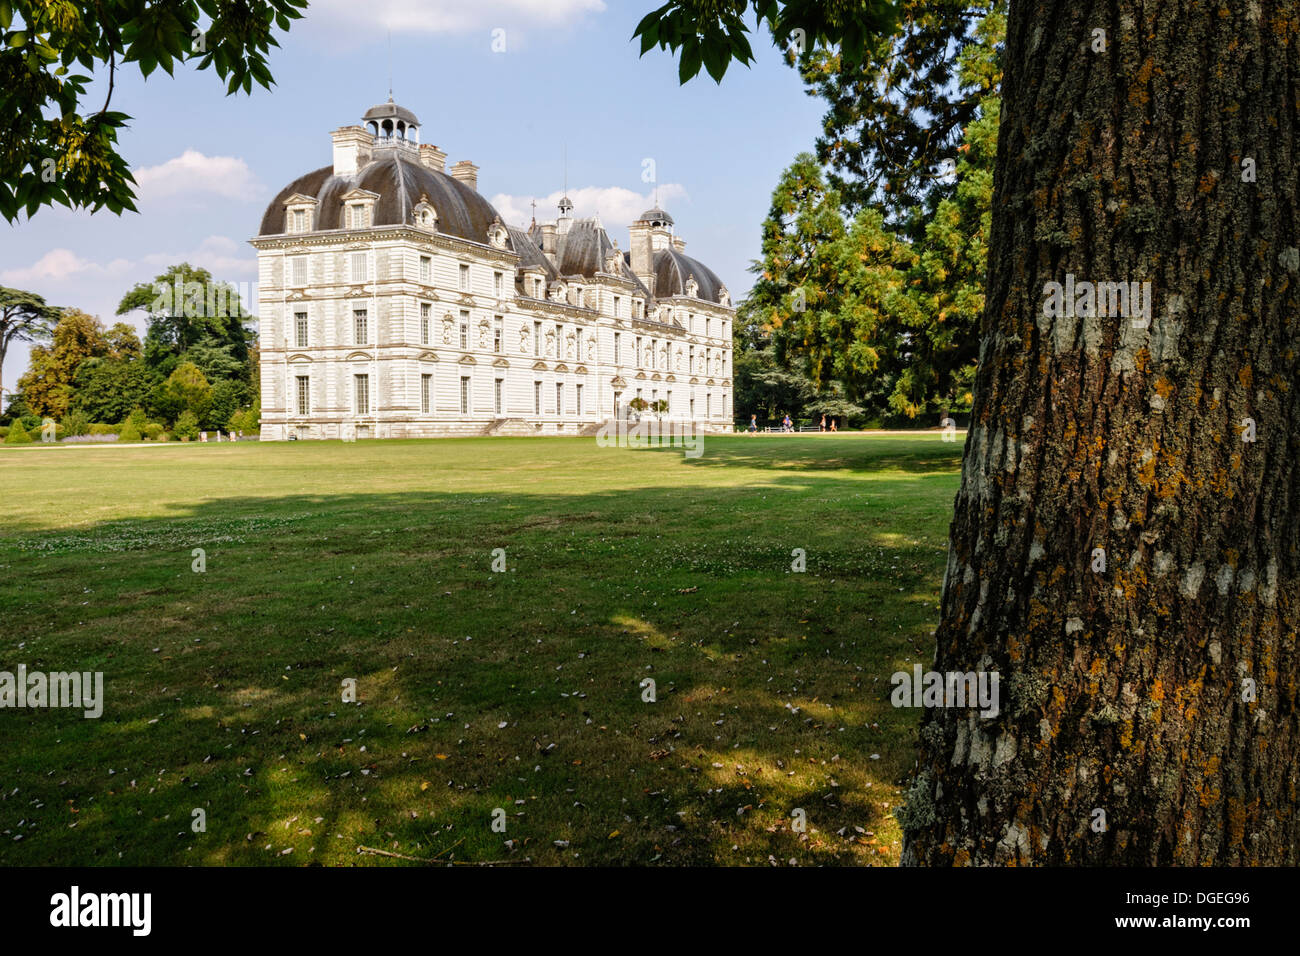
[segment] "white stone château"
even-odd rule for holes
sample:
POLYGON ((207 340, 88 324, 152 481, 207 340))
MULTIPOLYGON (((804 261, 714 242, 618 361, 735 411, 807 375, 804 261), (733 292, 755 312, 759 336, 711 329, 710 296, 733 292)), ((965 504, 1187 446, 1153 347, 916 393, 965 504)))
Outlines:
POLYGON ((708 431, 732 431, 732 327, 735 315, 727 289, 711 270, 687 255, 669 214, 655 207, 630 226, 630 247, 622 252, 596 219, 574 219, 568 197, 561 200, 556 221, 522 227, 507 225, 477 190, 477 167, 464 159, 446 170, 446 152, 419 141, 419 120, 390 100, 366 112, 361 123, 333 131, 333 163, 292 181, 269 205, 253 245, 258 252, 262 426, 263 439, 393 438, 483 434, 592 434, 609 419, 626 417, 632 399, 669 403, 664 419, 708 431))

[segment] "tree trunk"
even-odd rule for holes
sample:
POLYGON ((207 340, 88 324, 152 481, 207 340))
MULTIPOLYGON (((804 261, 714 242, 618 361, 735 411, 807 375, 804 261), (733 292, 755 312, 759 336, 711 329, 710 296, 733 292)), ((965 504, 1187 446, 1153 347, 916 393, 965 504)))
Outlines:
POLYGON ((1300 265, 1300 0, 1159 3, 1011 0, 986 304, 974 406, 951 532, 934 671, 997 671, 1002 709, 989 718, 968 707, 932 707, 923 719, 919 771, 903 813, 905 864, 1295 864, 1300 861, 1297 688, 1300 683, 1300 376, 1297 367, 1300 265), (1150 325, 1143 328, 1139 297, 1087 315, 1086 285, 1099 282, 1150 283, 1150 325), (1079 304, 1072 316, 1045 287, 1070 276, 1079 304))

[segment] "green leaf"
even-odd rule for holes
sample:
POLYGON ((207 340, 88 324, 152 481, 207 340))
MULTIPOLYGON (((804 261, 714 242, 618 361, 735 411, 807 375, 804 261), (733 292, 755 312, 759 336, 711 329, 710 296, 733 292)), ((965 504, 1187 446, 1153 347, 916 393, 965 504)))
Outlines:
POLYGON ((27 36, 25 31, 17 31, 10 36, 9 41, 9 46, 15 48, 25 45, 27 36))
POLYGON ((702 60, 702 51, 699 39, 685 41, 681 50, 681 58, 679 66, 679 83, 684 84, 699 73, 702 60))

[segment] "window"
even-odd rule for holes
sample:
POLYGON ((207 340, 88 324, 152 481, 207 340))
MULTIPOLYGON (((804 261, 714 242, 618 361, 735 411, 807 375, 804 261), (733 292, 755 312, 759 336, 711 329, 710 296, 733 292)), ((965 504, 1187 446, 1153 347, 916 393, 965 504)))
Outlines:
POLYGON ((693 374, 696 370, 695 357, 695 348, 693 345, 689 347, 689 356, 688 371, 693 374))
POLYGON ((557 382, 555 387, 556 389, 556 414, 558 416, 563 414, 563 384, 557 382))
POLYGON ((370 411, 368 374, 356 374, 354 378, 354 409, 356 415, 368 415, 370 411))
POLYGON ((690 416, 692 420, 694 420, 695 414, 695 400, 693 396, 690 400, 689 405, 690 416))
POLYGON ((421 282, 428 283, 432 281, 432 259, 428 256, 420 256, 419 261, 419 277, 421 282))
POLYGON ((295 286, 303 286, 307 284, 307 258, 304 256, 299 256, 291 259, 291 266, 292 284, 295 286))
POLYGON ((470 291, 470 266, 467 264, 460 264, 459 269, 459 288, 463 291, 470 291))
POLYGON ((470 316, 469 312, 461 309, 459 326, 460 348, 463 350, 469 350, 469 332, 470 316))
POLYGON ((533 326, 534 356, 541 357, 541 340, 542 334, 540 321, 534 321, 533 326))
POLYGON ((580 362, 582 360, 583 352, 583 330, 580 326, 575 329, 577 352, 577 357, 580 362))
POLYGON ((651 369, 655 368, 657 345, 657 340, 651 339, 647 358, 648 360, 647 364, 651 369))
POLYGON ((541 415, 541 403, 542 381, 534 381, 534 411, 535 415, 541 415))
POLYGON ((657 394, 657 389, 652 389, 651 398, 651 404, 657 404, 658 399, 657 394))
POLYGON ((705 316, 705 333, 706 337, 711 337, 712 333, 712 318, 709 316, 705 316))
POLYGON ((460 409, 462 414, 468 414, 470 410, 470 386, 471 378, 463 375, 460 379, 460 409))
POLYGON ((305 209, 295 209, 292 213, 292 232, 297 233, 306 232, 307 214, 305 209))
POLYGON ((426 345, 430 344, 431 325, 431 311, 432 307, 431 303, 420 303, 420 341, 422 345, 426 345))
POLYGON ((504 287, 503 274, 500 272, 494 272, 494 293, 497 298, 502 298, 504 294, 504 287))
POLYGON ((620 364, 620 333, 615 332, 613 338, 614 350, 614 364, 616 365, 620 364))
POLYGON ((642 389, 638 388, 636 391, 636 398, 641 401, 642 398, 642 389))
POLYGON ((295 337, 296 347, 305 349, 308 345, 308 316, 306 312, 295 312, 295 337))
POLYGON ((621 298, 618 296, 613 296, 613 315, 617 318, 619 315, 620 308, 621 302, 621 298))
POLYGON ((711 400, 712 398, 711 393, 706 393, 706 418, 712 418, 711 405, 711 400))
POLYGON ((576 414, 580 417, 583 413, 583 385, 580 383, 575 385, 575 392, 576 414))
POLYGON ((637 336, 635 340, 635 362, 637 366, 641 366, 643 363, 642 340, 641 336, 637 336))
POLYGON ((503 392, 504 380, 498 377, 494 382, 494 410, 497 415, 501 415, 503 407, 503 392))
POLYGON ((349 203, 346 208, 346 228, 351 229, 362 229, 367 227, 368 223, 367 206, 362 203, 349 203))
POLYGON ((672 408, 672 391, 668 390, 666 393, 665 400, 668 406, 668 414, 671 414, 672 408))
POLYGON ((355 252, 351 254, 350 261, 351 280, 353 283, 364 282, 368 276, 368 267, 367 254, 364 252, 355 252))
POLYGON ((305 416, 310 414, 310 380, 308 376, 297 376, 296 380, 297 390, 297 413, 301 416, 305 416))
POLYGON ((366 309, 356 309, 353 314, 354 316, 354 344, 359 346, 368 344, 368 315, 366 309))
POLYGON ((423 373, 421 377, 420 390, 421 412, 426 415, 430 413, 431 409, 431 403, 433 375, 429 373, 423 373))
POLYGON ((503 324, 503 316, 494 316, 493 347, 494 353, 501 353, 503 349, 503 337, 504 333, 503 324))

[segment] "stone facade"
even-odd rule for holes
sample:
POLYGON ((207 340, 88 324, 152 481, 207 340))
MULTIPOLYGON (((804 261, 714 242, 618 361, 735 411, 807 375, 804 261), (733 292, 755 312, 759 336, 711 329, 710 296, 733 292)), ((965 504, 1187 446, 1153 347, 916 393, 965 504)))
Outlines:
POLYGON ((488 434, 579 434, 626 415, 633 398, 670 403, 658 417, 709 431, 732 431, 732 326, 736 313, 718 276, 686 254, 668 213, 650 209, 630 228, 630 251, 621 252, 596 219, 572 219, 572 203, 562 199, 557 220, 524 228, 507 226, 477 190, 478 167, 464 160, 445 171, 445 152, 418 141, 418 121, 391 101, 367 112, 362 124, 334 131, 334 164, 307 174, 284 188, 267 209, 255 246, 258 256, 263 439, 403 438, 488 434))

